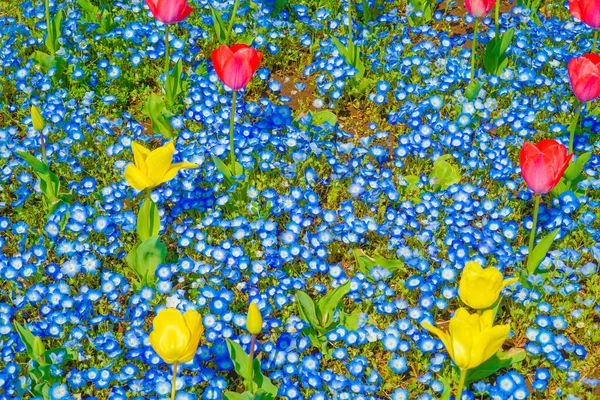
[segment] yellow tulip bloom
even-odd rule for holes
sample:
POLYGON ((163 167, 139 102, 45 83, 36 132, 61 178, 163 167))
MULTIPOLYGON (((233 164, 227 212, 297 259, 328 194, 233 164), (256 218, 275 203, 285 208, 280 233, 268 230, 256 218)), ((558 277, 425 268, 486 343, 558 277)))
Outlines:
POLYGON ((259 309, 255 302, 250 303, 247 317, 246 322, 246 328, 251 334, 256 335, 260 333, 262 329, 262 324, 263 320, 259 309))
POLYGON ((449 332, 445 332, 427 323, 421 324, 424 328, 438 336, 445 346, 448 352, 456 364, 461 369, 469 369, 477 367, 495 354, 500 350, 502 345, 510 333, 510 325, 503 325, 493 326, 494 314, 493 310, 488 310, 479 315, 476 313, 471 315, 465 308, 459 308, 451 319, 449 325, 449 332))
POLYGON ((465 266, 463 270, 459 286, 459 294, 462 301, 470 307, 474 309, 483 309, 491 307, 497 300, 503 288, 517 281, 516 277, 514 278, 503 280, 503 275, 497 268, 491 267, 484 269, 476 262, 470 261, 465 266))
POLYGON ((165 308, 160 311, 153 321, 153 330, 149 336, 149 340, 156 353, 168 364, 176 363, 184 363, 189 361, 194 357, 204 330, 200 315, 197 311, 189 310, 182 315, 179 311, 173 308, 165 308))
POLYGON ((132 148, 135 164, 128 164, 125 170, 125 178, 130 185, 136 189, 141 191, 147 188, 153 188, 164 182, 168 181, 174 178, 179 170, 183 169, 196 168, 196 164, 185 162, 171 164, 175 148, 173 143, 169 142, 161 147, 151 151, 139 144, 132 142, 132 148))
POLYGON ((32 124, 35 130, 39 132, 40 132, 44 129, 45 123, 40 111, 38 107, 36 106, 32 106, 31 108, 31 112, 32 124))

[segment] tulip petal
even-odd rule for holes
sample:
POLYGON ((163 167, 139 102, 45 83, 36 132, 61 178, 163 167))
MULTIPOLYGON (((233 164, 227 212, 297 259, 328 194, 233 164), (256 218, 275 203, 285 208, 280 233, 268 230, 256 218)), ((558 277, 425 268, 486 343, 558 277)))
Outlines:
POLYGON ((450 356, 453 358, 452 347, 451 339, 449 334, 434 326, 425 322, 421 322, 421 326, 428 331, 434 334, 442 341, 450 356))
POLYGON ((168 181, 174 178, 179 170, 186 169, 191 169, 196 168, 199 166, 197 165, 192 163, 186 162, 181 162, 179 163, 171 164, 169 169, 163 177, 160 183, 163 183, 168 181))
POLYGON ((503 344, 507 338, 510 332, 510 325, 499 325, 487 330, 481 333, 483 337, 484 335, 487 339, 487 344, 483 353, 480 364, 486 361, 495 354, 501 349, 503 344))
POLYGON ((157 185, 162 182, 165 175, 169 170, 171 166, 171 163, 174 151, 174 146, 171 141, 163 146, 152 151, 148 156, 146 160, 148 167, 148 178, 152 180, 157 185))
POLYGON ((580 19, 588 25, 593 28, 600 28, 600 4, 596 1, 588 1, 580 3, 581 18, 580 19))
POLYGON ((537 156, 527 159, 521 168, 523 177, 528 186, 534 193, 541 194, 549 192, 553 187, 555 169, 543 153, 539 153, 537 156))
POLYGON ((189 343, 191 335, 184 318, 180 312, 172 308, 168 308, 160 311, 153 321, 153 331, 150 335, 149 339, 153 348, 166 363, 172 363, 176 361, 180 361, 189 343))
POLYGON ((158 3, 157 5, 158 0, 145 0, 148 7, 155 18, 159 19, 159 18, 158 3))
POLYGON ((136 166, 141 170, 143 174, 147 174, 147 170, 146 159, 149 154, 150 154, 150 150, 139 144, 133 141, 131 146, 134 157, 134 161, 136 166))
POLYGON ((187 310, 183 316, 186 324, 191 334, 187 347, 184 352, 180 357, 179 362, 187 362, 193 359, 193 358, 196 353, 199 343, 204 332, 201 315, 197 311, 193 310, 187 310))
POLYGON ((568 72, 571 85, 573 91, 576 96, 582 103, 594 99, 600 95, 600 72, 596 57, 587 54, 583 56, 571 59, 568 64, 568 72))
POLYGON ((571 13, 573 17, 581 21, 582 21, 582 14, 580 5, 579 0, 569 0, 569 8, 571 13))
POLYGON ((503 287, 506 287, 511 285, 517 282, 518 280, 518 278, 508 278, 503 281, 503 287))
POLYGON ((126 166, 124 173, 125 178, 129 185, 136 189, 140 191, 145 189, 149 187, 153 187, 154 183, 138 168, 134 164, 130 164, 126 166))
POLYGON ((222 82, 226 83, 225 68, 225 61, 233 57, 233 54, 229 47, 225 45, 221 45, 220 47, 216 49, 212 52, 212 56, 213 66, 217 74, 222 82))
POLYGON ((473 335, 474 331, 472 327, 459 319, 452 318, 450 322, 450 334, 452 346, 452 357, 457 366, 462 369, 470 367, 472 349, 473 347, 473 335))

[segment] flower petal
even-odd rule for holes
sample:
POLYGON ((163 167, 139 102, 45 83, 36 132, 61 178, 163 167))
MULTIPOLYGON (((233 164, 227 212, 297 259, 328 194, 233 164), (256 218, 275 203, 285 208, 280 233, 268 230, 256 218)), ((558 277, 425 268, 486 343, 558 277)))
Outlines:
POLYGON ((130 164, 126 166, 124 173, 125 178, 129 185, 136 189, 140 191, 145 189, 149 187, 153 187, 154 183, 138 168, 134 164, 130 164))
POLYGON ((147 170, 146 159, 149 154, 150 154, 150 150, 141 145, 136 142, 132 142, 131 146, 134 157, 134 161, 136 166, 141 170, 143 174, 147 174, 147 170))
POLYGON ((166 182, 174 178, 179 170, 196 168, 199 166, 197 165, 192 163, 186 162, 181 162, 179 163, 171 164, 169 169, 163 177, 160 183, 166 182))
POLYGON ((153 348, 161 357, 166 363, 172 363, 175 361, 180 361, 189 343, 191 335, 186 323, 183 315, 175 309, 171 308, 167 308, 160 311, 153 321, 153 325, 154 329, 149 338, 153 348))
POLYGON ((146 160, 148 167, 148 177, 157 185, 163 182, 164 175, 169 171, 174 151, 174 146, 172 142, 169 142, 161 147, 152 151, 146 160))
POLYGON ((191 334, 190 339, 184 353, 180 357, 180 362, 187 362, 193 359, 196 352, 202 336, 204 332, 201 315, 197 311, 193 310, 187 310, 183 316, 186 324, 191 334))

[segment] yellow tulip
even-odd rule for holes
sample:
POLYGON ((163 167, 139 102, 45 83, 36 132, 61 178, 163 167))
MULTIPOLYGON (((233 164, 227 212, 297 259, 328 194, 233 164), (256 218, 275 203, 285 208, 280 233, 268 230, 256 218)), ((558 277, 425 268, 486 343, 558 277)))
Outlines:
POLYGON ((43 130, 45 125, 44 120, 42 116, 38 107, 36 106, 32 106, 31 108, 31 112, 32 124, 35 130, 36 129, 39 133, 43 130))
POLYGON ((451 319, 449 325, 449 332, 445 332, 425 322, 421 324, 424 328, 438 336, 445 346, 448 352, 458 367, 462 370, 474 368, 486 361, 500 350, 502 345, 510 333, 510 325, 503 325, 493 326, 494 314, 494 310, 488 310, 479 315, 476 313, 471 315, 465 308, 459 308, 451 319))
POLYGON ((167 363, 184 363, 189 361, 194 357, 204 330, 200 315, 197 311, 189 310, 182 315, 179 311, 173 308, 165 308, 160 311, 153 321, 153 330, 149 336, 149 340, 156 353, 167 363))
POLYGON ((484 269, 476 262, 470 261, 465 266, 463 270, 459 286, 459 294, 462 301, 470 307, 474 309, 483 309, 491 307, 497 300, 503 288, 517 281, 516 277, 514 278, 503 280, 503 275, 497 268, 491 267, 484 269))
POLYGON ((169 142, 161 147, 151 151, 139 144, 133 142, 132 147, 135 164, 128 164, 125 170, 125 177, 128 183, 137 190, 142 190, 155 187, 162 183, 170 180, 174 178, 179 170, 183 169, 196 168, 196 164, 185 162, 171 164, 175 148, 173 143, 169 142))
POLYGON ((251 334, 256 335, 260 333, 262 329, 262 324, 263 320, 259 309, 255 302, 251 302, 249 306, 248 313, 246 321, 246 328, 251 334))

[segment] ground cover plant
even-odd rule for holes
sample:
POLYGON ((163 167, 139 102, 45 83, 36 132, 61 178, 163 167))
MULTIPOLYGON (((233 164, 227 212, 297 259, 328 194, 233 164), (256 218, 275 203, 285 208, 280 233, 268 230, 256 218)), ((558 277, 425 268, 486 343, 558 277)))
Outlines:
POLYGON ((452 399, 600 399, 600 284, 597 271, 600 258, 600 102, 600 57, 597 53, 600 2, 593 0, 551 1, 315 0, 129 0, 8 0, 0 11, 0 399, 452 399))

